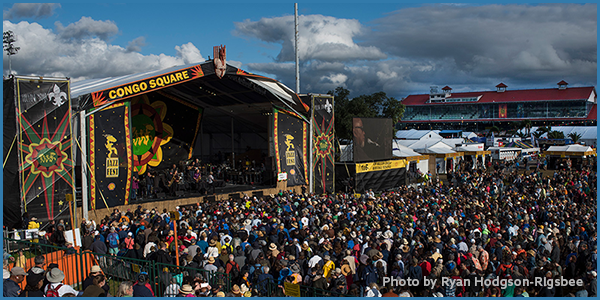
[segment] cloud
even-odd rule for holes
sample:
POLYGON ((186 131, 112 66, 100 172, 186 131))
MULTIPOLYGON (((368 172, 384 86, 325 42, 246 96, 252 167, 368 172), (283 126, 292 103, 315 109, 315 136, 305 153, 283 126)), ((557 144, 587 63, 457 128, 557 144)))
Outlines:
MULTIPOLYGON (((143 39, 138 38, 130 42, 128 49, 108 43, 96 35, 101 32, 119 32, 115 25, 115 30, 95 30, 96 34, 87 34, 77 30, 73 30, 74 35, 82 38, 65 39, 63 30, 57 34, 51 30, 43 27, 39 24, 22 21, 16 24, 6 20, 2 22, 4 30, 12 30, 19 38, 15 46, 22 47, 18 54, 11 57, 13 72, 22 75, 35 75, 55 77, 70 77, 74 81, 92 78, 110 77, 162 69, 193 62, 204 61, 200 52, 192 43, 176 46, 177 56, 171 56, 163 54, 144 55, 131 49, 137 47, 143 43, 143 39)), ((8 59, 4 56, 5 71, 8 69, 8 59)), ((87 20, 82 23, 94 24, 93 20, 87 20)))
POLYGON ((177 52, 177 56, 182 58, 185 64, 187 64, 203 62, 204 60, 198 49, 191 42, 187 42, 189 43, 179 46, 175 46, 175 48, 177 52))
MULTIPOLYGON (((495 85, 502 81, 512 89, 538 87, 554 87, 557 82, 564 79, 572 86, 595 85, 597 76, 597 4, 551 4, 547 5, 427 5, 398 10, 363 25, 359 21, 319 15, 300 16, 300 36, 301 92, 326 93, 336 82, 349 89, 353 96, 383 91, 394 97, 401 98, 413 93, 427 93, 430 85, 451 85, 455 91, 493 90, 495 85)), ((272 63, 246 63, 252 72, 266 72, 289 86, 295 86, 293 57, 293 16, 284 16, 236 23, 236 34, 272 45, 281 45, 281 50, 272 63)))
POLYGON ((145 37, 138 37, 128 43, 128 45, 126 49, 126 51, 131 52, 140 52, 142 47, 145 46, 146 46, 145 37))
MULTIPOLYGON (((377 60, 386 58, 385 54, 377 48, 372 46, 360 46, 353 39, 364 34, 365 28, 358 20, 348 19, 342 19, 320 15, 301 15, 299 19, 299 56, 301 60, 306 61, 313 60, 334 61, 377 60)), ((293 16, 263 18, 258 21, 247 20, 235 23, 236 28, 234 34, 258 39, 264 42, 281 44, 282 48, 275 60, 279 62, 295 61, 294 39, 295 40, 293 16)))
POLYGON ((103 40, 108 40, 108 38, 118 33, 118 26, 112 21, 98 21, 88 17, 82 17, 79 21, 72 23, 65 27, 58 21, 55 23, 56 29, 60 37, 64 39, 81 39, 91 37, 97 37, 103 40))
POLYGON ((3 10, 3 19, 8 20, 22 18, 29 18, 40 19, 48 17, 53 14, 55 9, 61 7, 60 4, 54 3, 16 3, 9 9, 3 10))

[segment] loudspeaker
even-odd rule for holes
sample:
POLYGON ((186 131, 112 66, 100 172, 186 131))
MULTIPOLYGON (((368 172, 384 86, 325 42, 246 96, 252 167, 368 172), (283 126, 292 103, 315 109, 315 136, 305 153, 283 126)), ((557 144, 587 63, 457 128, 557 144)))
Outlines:
POLYGON ((183 197, 184 195, 184 191, 176 191, 176 196, 179 197, 183 197))
POLYGON ((161 193, 157 193, 157 198, 162 199, 164 199, 166 197, 166 193, 162 192, 161 193))

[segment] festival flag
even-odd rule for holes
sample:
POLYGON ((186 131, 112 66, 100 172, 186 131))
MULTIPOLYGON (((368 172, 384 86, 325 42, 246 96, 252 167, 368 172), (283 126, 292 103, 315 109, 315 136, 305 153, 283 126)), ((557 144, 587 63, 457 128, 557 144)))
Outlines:
POLYGON ((129 204, 129 198, 133 166, 130 127, 130 106, 128 101, 120 101, 90 115, 89 124, 89 146, 90 152, 89 156, 90 170, 90 201, 92 210, 96 209, 129 204))
POLYGON ((307 124, 295 113, 288 111, 274 108, 273 121, 273 129, 274 145, 277 169, 277 173, 287 173, 287 185, 292 186, 308 184, 307 155, 308 151, 307 130, 308 132, 307 124))
POLYGON ((16 78, 16 111, 18 126, 17 132, 19 167, 20 193, 20 199, 23 210, 36 217, 43 222, 59 218, 68 218, 68 206, 66 194, 74 195, 74 184, 72 152, 71 112, 69 80, 32 79, 16 78))
POLYGON ((507 116, 507 104, 499 104, 499 118, 506 118, 507 116))
POLYGON ((314 174, 313 181, 314 192, 318 194, 329 193, 334 191, 335 176, 334 161, 335 152, 334 147, 335 136, 334 135, 334 100, 333 96, 313 96, 311 106, 313 109, 312 117, 313 125, 313 134, 312 132, 313 146, 312 152, 313 158, 313 170, 314 174))

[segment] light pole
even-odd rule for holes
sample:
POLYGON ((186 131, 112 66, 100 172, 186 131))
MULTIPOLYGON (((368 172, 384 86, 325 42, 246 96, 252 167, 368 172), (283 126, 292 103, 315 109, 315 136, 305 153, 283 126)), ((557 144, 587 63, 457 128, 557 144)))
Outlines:
POLYGON ((20 47, 16 47, 12 44, 17 40, 15 34, 10 30, 7 31, 3 32, 3 48, 5 52, 6 50, 9 60, 9 75, 12 75, 11 56, 16 54, 20 49, 20 47))

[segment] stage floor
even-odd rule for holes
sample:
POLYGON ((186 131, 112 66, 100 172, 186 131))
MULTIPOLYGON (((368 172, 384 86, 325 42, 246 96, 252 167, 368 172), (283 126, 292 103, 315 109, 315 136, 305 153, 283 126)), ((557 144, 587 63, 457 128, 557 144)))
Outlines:
MULTIPOLYGON (((206 197, 232 194, 234 193, 247 192, 248 196, 252 198, 252 191, 262 190, 276 187, 275 185, 271 186, 265 185, 259 185, 237 184, 225 183, 225 185, 221 187, 215 187, 215 193, 208 193, 204 194, 196 191, 181 191, 175 196, 171 194, 165 193, 159 193, 158 196, 146 197, 139 198, 135 201, 130 201, 130 204, 135 204, 139 203, 142 204, 148 202, 165 201, 185 198, 206 197)), ((244 197, 241 194, 240 197, 244 197)))

